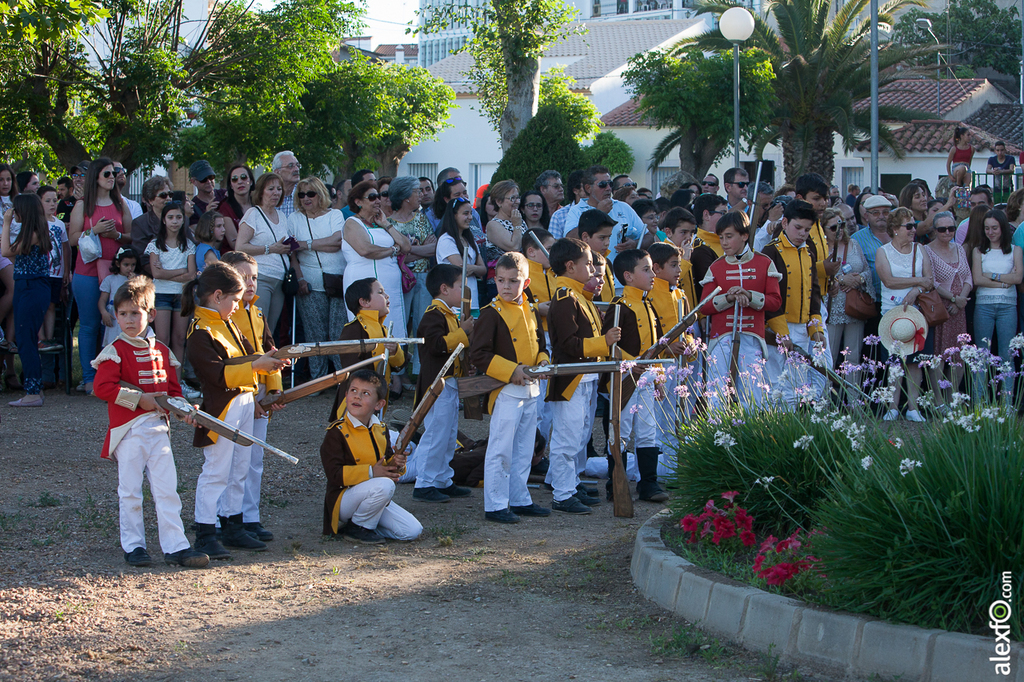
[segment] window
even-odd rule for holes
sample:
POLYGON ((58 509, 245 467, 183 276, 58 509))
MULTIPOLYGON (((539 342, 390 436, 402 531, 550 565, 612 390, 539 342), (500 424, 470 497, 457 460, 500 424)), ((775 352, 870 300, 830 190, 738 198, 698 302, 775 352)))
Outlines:
POLYGON ((660 191, 661 185, 670 177, 679 171, 679 167, 671 167, 659 166, 653 173, 653 178, 652 189, 656 196, 660 191))
POLYGON ((882 173, 880 177, 879 183, 882 190, 898 196, 902 189, 909 183, 912 178, 911 174, 886 174, 882 173))
POLYGON ((592 17, 596 18, 601 16, 601 0, 593 0, 592 17))
POLYGON ((851 184, 855 184, 862 187, 864 186, 864 167, 843 167, 841 170, 842 183, 840 187, 841 195, 846 196, 846 188, 851 184))
POLYGON ((438 171, 438 163, 409 163, 407 167, 406 175, 417 177, 426 177, 431 179, 432 186, 436 182, 436 178, 438 171))
POLYGON ((477 164, 470 164, 470 170, 469 185, 470 197, 474 196, 478 188, 485 184, 489 184, 493 175, 497 169, 498 163, 479 163, 477 164))

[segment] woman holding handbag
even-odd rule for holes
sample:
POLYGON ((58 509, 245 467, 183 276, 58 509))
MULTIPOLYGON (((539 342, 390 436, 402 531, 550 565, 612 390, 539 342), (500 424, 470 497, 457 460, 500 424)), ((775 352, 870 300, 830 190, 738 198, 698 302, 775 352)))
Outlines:
POLYGON ((70 245, 79 249, 72 281, 72 290, 78 309, 80 322, 78 339, 79 353, 83 374, 83 390, 90 395, 95 372, 92 362, 98 353, 98 348, 104 327, 98 306, 100 280, 109 273, 109 266, 121 245, 130 245, 132 220, 129 207, 122 199, 117 185, 113 162, 107 158, 99 158, 89 165, 84 182, 84 195, 71 212, 68 233, 70 245))
POLYGON ((959 347, 958 336, 967 333, 967 322, 966 307, 973 285, 970 262, 962 246, 954 241, 957 225, 953 212, 945 211, 934 215, 933 222, 936 232, 936 239, 926 247, 934 275, 936 292, 944 299, 949 316, 948 320, 935 327, 934 349, 938 364, 931 370, 932 382, 940 409, 943 412, 947 398, 958 389, 962 375, 962 364, 951 364, 949 379, 951 385, 948 390, 941 387, 938 381, 944 377, 943 365, 944 353, 949 349, 959 347))
POLYGON ((284 305, 286 293, 286 280, 294 277, 294 252, 304 249, 306 245, 289 236, 287 220, 277 209, 283 201, 284 185, 280 176, 270 171, 260 176, 256 183, 253 199, 254 205, 245 214, 239 224, 235 249, 254 257, 258 263, 257 305, 263 313, 272 335, 275 331, 284 305))
MULTIPOLYGON (((295 300, 304 331, 304 342, 324 342, 338 339, 347 320, 346 309, 341 281, 345 268, 345 260, 341 250, 344 222, 343 213, 332 208, 329 192, 322 181, 313 176, 299 181, 296 187, 295 204, 296 210, 288 219, 288 234, 305 247, 297 253, 296 274, 299 284, 298 295, 295 300)), ((334 372, 342 368, 339 355, 309 358, 310 379, 318 378, 331 371, 329 365, 334 365, 334 372)))
MULTIPOLYGON (((897 306, 909 306, 918 307, 919 297, 933 290, 934 286, 930 260, 924 250, 915 244, 915 220, 910 208, 898 207, 891 212, 887 220, 887 231, 892 240, 878 249, 876 256, 876 269, 881 285, 881 311, 883 315, 897 306)), ((920 422, 925 421, 918 409, 917 401, 920 395, 923 374, 918 362, 918 355, 932 355, 934 345, 934 327, 929 327, 925 340, 919 349, 915 343, 916 352, 908 357, 904 364, 908 386, 906 420, 920 422)), ((895 381, 896 390, 884 420, 892 421, 900 417, 898 412, 900 381, 895 381)))
MULTIPOLYGON (((851 239, 839 209, 828 208, 822 217, 828 249, 842 264, 839 272, 831 283, 826 304, 828 312, 827 326, 833 366, 838 368, 844 358, 852 364, 858 364, 863 344, 865 320, 848 314, 848 310, 855 313, 848 304, 853 303, 852 296, 866 297, 872 316, 874 312, 874 302, 866 292, 871 282, 870 268, 857 242, 851 239), (845 347, 849 352, 844 356, 839 355, 845 347)), ((859 373, 850 377, 851 382, 859 383, 859 373)))

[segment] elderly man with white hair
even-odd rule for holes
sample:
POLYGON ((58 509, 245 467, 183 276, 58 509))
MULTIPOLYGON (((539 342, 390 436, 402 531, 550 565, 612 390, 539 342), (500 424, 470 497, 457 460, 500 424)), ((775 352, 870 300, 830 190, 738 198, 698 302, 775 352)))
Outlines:
POLYGON ((301 165, 292 151, 285 150, 278 153, 273 157, 272 166, 272 171, 278 174, 281 178, 284 186, 283 201, 277 208, 285 217, 289 216, 295 211, 294 198, 294 189, 300 178, 301 165))

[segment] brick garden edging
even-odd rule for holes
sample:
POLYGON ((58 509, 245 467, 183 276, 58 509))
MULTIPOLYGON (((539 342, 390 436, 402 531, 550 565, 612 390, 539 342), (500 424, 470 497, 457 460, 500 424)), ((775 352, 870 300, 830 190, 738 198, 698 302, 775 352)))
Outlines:
POLYGON ((748 649, 765 652, 774 643, 774 651, 788 662, 802 662, 835 669, 851 676, 866 677, 876 674, 886 679, 897 677, 902 682, 986 682, 990 680, 1024 682, 1024 646, 1013 642, 1010 656, 1012 673, 1009 677, 997 675, 989 658, 996 656, 994 638, 888 623, 875 618, 833 611, 750 587, 733 585, 724 578, 715 579, 666 547, 661 538, 661 528, 670 511, 664 509, 643 524, 636 535, 630 573, 641 593, 654 602, 715 635, 737 642, 748 649))

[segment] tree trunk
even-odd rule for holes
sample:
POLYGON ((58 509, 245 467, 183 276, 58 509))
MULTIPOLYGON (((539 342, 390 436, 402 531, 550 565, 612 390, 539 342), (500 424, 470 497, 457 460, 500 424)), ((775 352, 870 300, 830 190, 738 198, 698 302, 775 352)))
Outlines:
POLYGON ((705 177, 723 148, 710 139, 703 135, 695 128, 689 128, 683 137, 679 148, 680 172, 689 173, 698 184, 705 177))
POLYGON ((536 59, 506 55, 507 87, 507 103, 499 122, 499 129, 503 154, 507 153, 513 141, 537 112, 539 96, 540 74, 540 61, 536 59))
POLYGON ((378 175, 396 177, 398 172, 398 168, 402 159, 410 150, 409 145, 401 142, 387 147, 382 151, 372 156, 377 163, 378 175))
POLYGON ((832 184, 835 170, 834 157, 834 132, 830 130, 815 130, 808 126, 798 128, 787 123, 782 126, 782 145, 785 177, 787 183, 794 183, 797 177, 805 173, 814 172, 820 174, 828 184, 832 184))
POLYGON ((834 133, 830 130, 818 130, 815 135, 811 152, 808 172, 814 172, 820 174, 828 184, 835 184, 834 177, 835 170, 834 147, 834 133))

